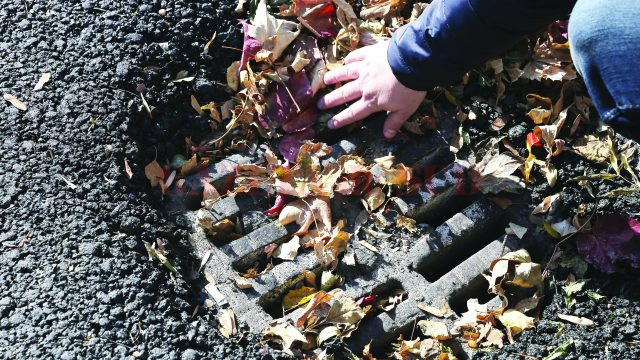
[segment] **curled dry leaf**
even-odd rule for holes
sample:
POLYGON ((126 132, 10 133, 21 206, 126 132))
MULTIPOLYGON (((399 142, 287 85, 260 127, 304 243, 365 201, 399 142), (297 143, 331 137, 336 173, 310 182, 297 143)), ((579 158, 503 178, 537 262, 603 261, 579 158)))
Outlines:
POLYGON ((262 333, 266 340, 279 343, 282 347, 284 352, 293 356, 292 347, 295 342, 307 343, 307 338, 297 329, 292 325, 283 319, 277 319, 265 328, 262 333))
POLYGON ((298 252, 300 245, 300 239, 297 235, 292 237, 290 241, 280 244, 277 249, 273 253, 272 257, 279 258, 285 260, 293 260, 296 256, 298 252))
POLYGON ((445 322, 426 320, 422 320, 418 322, 418 326, 424 335, 431 338, 441 341, 453 338, 445 322))
POLYGON ((4 100, 8 101, 9 102, 16 108, 22 111, 26 111, 27 110, 27 106, 21 101, 16 97, 13 95, 4 93, 3 96, 4 100))
POLYGON ((375 187, 372 189, 363 196, 362 201, 364 206, 367 211, 372 212, 374 211, 384 204, 385 200, 385 195, 381 187, 375 187))
POLYGON ((226 309, 222 309, 220 314, 218 318, 219 326, 219 330, 221 334, 227 338, 233 335, 237 334, 237 329, 236 324, 235 315, 232 309, 228 308, 226 309))
POLYGON ((278 221, 281 225, 286 225, 295 221, 301 227, 295 234, 302 235, 307 233, 311 225, 316 223, 319 230, 331 228, 331 211, 328 197, 307 197, 309 198, 296 200, 286 205, 280 213, 278 221))
POLYGON ((48 73, 43 73, 36 84, 33 89, 34 91, 38 91, 42 89, 46 83, 50 80, 51 76, 51 73, 50 73, 46 72, 48 73))

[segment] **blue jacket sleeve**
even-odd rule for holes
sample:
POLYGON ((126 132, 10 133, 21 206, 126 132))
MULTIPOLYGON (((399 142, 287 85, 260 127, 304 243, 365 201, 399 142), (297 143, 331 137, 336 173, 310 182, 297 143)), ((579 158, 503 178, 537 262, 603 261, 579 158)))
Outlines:
POLYGON ((393 73, 402 84, 416 90, 429 90, 437 85, 448 85, 457 80, 471 68, 499 55, 519 41, 523 36, 540 29, 552 21, 567 16, 575 3, 575 0, 434 0, 417 20, 398 29, 394 34, 389 45, 387 57, 393 73))

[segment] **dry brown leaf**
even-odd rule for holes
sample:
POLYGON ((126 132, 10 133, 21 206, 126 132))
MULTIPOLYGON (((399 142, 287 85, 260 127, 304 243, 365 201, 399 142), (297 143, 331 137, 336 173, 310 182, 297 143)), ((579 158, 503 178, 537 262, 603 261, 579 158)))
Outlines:
POLYGON ((385 195, 381 187, 375 187, 372 189, 363 196, 362 201, 367 211, 372 212, 384 204, 385 200, 385 195))
POLYGON ((292 348, 294 342, 298 341, 302 343, 307 343, 307 338, 297 329, 283 319, 277 319, 266 327, 261 334, 268 340, 275 341, 281 344, 284 352, 290 355, 293 355, 292 348))
POLYGON ((34 91, 38 91, 42 89, 46 83, 50 80, 51 76, 51 73, 43 73, 36 84, 33 89, 34 91))
POLYGON ((27 110, 27 106, 21 101, 13 95, 5 93, 3 96, 4 100, 8 101, 16 108, 22 111, 26 111, 27 110))
POLYGON ((219 330, 222 335, 227 338, 237 333, 237 329, 236 324, 235 315, 232 309, 228 308, 226 309, 222 309, 220 314, 218 318, 219 326, 219 330))
POLYGON ((162 168, 156 160, 154 160, 145 166, 145 174, 147 178, 150 182, 151 186, 154 187, 158 186, 160 181, 163 181, 164 177, 164 172, 162 168))

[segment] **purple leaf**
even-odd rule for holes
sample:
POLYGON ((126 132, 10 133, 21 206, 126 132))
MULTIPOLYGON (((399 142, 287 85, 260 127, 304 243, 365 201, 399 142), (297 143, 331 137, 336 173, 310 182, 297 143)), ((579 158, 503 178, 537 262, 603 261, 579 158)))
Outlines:
POLYGON ((605 215, 598 218, 594 223, 591 234, 580 233, 577 235, 576 242, 577 250, 586 261, 601 271, 607 273, 611 273, 625 269, 622 265, 626 263, 634 268, 640 268, 640 223, 622 214, 615 215, 605 215))
POLYGON ((283 124, 289 121, 293 116, 298 114, 298 106, 302 112, 312 104, 313 97, 309 81, 304 70, 293 76, 283 84, 278 83, 275 90, 267 97, 265 114, 266 121, 279 124, 283 124), (292 99, 291 94, 295 100, 292 99))
POLYGON ((301 146, 303 141, 312 140, 315 134, 313 129, 309 128, 300 132, 285 134, 282 138, 279 144, 279 150, 285 159, 292 163, 296 162, 298 155, 300 146, 301 146))
POLYGON ((565 44, 568 40, 568 21, 564 20, 558 20, 553 23, 549 25, 549 29, 548 30, 553 42, 559 44, 565 44))
POLYGON ((300 113, 295 115, 288 121, 282 124, 282 128, 285 132, 289 133, 298 132, 307 128, 315 124, 317 117, 317 111, 314 103, 304 111, 300 113))
POLYGON ((242 53, 240 63, 239 71, 244 70, 246 66, 249 61, 255 59, 255 57, 258 52, 262 47, 261 43, 256 39, 248 35, 248 28, 249 24, 245 21, 241 21, 243 26, 244 38, 242 53))
POLYGON ((294 0, 295 6, 295 15, 298 16, 298 20, 308 29, 317 36, 321 38, 326 38, 336 36, 338 32, 334 24, 333 20, 336 16, 335 8, 331 0, 294 0))

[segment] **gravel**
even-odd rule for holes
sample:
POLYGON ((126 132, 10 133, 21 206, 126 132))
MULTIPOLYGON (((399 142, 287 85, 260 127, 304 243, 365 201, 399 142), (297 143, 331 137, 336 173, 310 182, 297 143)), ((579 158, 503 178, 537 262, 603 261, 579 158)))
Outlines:
POLYGON ((12 94, 29 107, 23 112, 4 100, 0 105, 0 312, 0 358, 32 358, 81 359, 91 358, 236 359, 271 358, 275 355, 242 325, 238 336, 227 340, 217 332, 216 309, 200 309, 197 316, 191 316, 200 302, 198 286, 188 274, 197 262, 191 254, 185 230, 174 225, 163 209, 159 192, 150 190, 143 168, 148 161, 181 152, 185 134, 206 134, 207 121, 197 118, 188 101, 192 93, 203 101, 220 100, 224 94, 213 80, 221 79, 228 63, 239 55, 233 50, 220 49, 219 44, 238 45, 240 32, 233 11, 234 1, 43 1, 6 0, 0 8, 0 92, 12 94), (172 282, 167 269, 157 262, 150 262, 142 241, 153 242, 160 238, 182 275, 172 282), (145 111, 135 86, 145 83, 145 97, 154 109, 152 120, 145 111), (170 83, 182 69, 197 77, 193 82, 170 83), (51 79, 40 92, 32 90, 42 73, 51 72, 51 79), (217 31, 217 39, 209 54, 203 54, 203 46, 217 31), (128 159, 135 176, 130 181, 124 173, 124 158, 128 159), (166 9, 166 16, 159 16, 160 9, 166 9))

